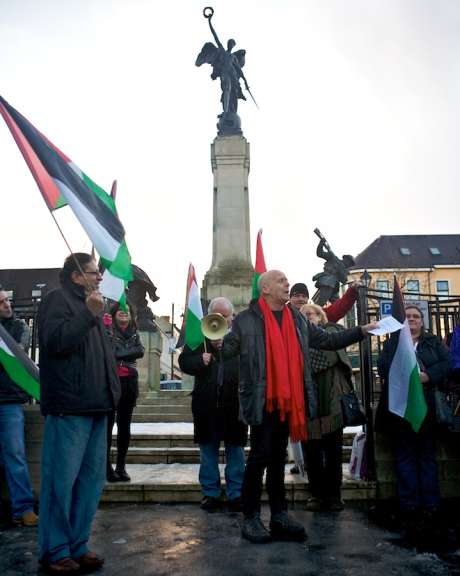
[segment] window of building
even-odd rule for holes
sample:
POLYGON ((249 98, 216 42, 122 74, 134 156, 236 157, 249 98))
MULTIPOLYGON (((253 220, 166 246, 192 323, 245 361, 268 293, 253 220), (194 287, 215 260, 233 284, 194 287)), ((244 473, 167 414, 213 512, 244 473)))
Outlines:
POLYGON ((447 280, 440 280, 436 281, 436 294, 442 298, 447 298, 449 295, 449 281, 447 280))
POLYGON ((432 255, 439 255, 441 254, 439 249, 435 247, 430 247, 429 250, 432 255))
MULTIPOLYGON (((405 292, 409 293, 416 294, 418 295, 420 291, 420 285, 419 280, 412 279, 407 281, 405 285, 405 292)), ((416 296, 408 295, 409 300, 410 299, 415 297, 416 299, 416 296)))
POLYGON ((410 249, 406 247, 400 247, 400 253, 403 255, 410 255, 411 253, 410 249))
POLYGON ((389 291, 389 281, 387 280, 377 280, 376 283, 376 289, 379 290, 385 291, 389 291))

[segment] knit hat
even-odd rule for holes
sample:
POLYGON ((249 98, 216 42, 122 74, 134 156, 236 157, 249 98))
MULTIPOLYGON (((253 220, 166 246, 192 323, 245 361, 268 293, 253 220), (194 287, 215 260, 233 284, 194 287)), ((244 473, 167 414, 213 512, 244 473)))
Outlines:
POLYGON ((307 286, 303 283, 296 283, 291 287, 290 292, 290 297, 291 297, 295 294, 300 294, 305 295, 308 299, 309 295, 309 292, 307 286))

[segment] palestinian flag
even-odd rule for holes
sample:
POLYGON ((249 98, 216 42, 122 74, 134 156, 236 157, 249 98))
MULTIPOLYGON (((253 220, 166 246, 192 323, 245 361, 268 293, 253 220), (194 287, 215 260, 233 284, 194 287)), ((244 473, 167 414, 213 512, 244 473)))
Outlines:
POLYGON ((4 369, 13 382, 14 382, 28 394, 38 400, 40 399, 40 395, 39 372, 34 362, 30 359, 22 348, 0 323, 0 364, 4 369))
POLYGON ((63 153, 42 134, 23 116, 11 106, 0 95, 0 110, 20 150, 34 177, 48 208, 52 211, 64 206, 69 205, 98 252, 105 270, 101 290, 104 296, 123 303, 125 286, 132 278, 131 260, 125 241, 125 232, 116 212, 114 200, 84 173, 63 153))
POLYGON ((389 374, 389 411, 403 418, 409 422, 415 432, 419 431, 427 413, 427 407, 420 378, 418 365, 413 343, 405 313, 403 297, 395 275, 394 282, 392 316, 404 325, 400 330, 391 336, 397 339, 397 346, 391 362, 389 374))
POLYGON ((267 271, 262 244, 262 229, 260 229, 257 235, 256 249, 255 272, 253 277, 252 286, 252 299, 258 299, 260 295, 258 287, 258 281, 261 274, 267 271))
POLYGON ((201 322, 203 315, 199 289, 197 284, 194 267, 190 263, 188 272, 186 294, 186 301, 183 321, 180 336, 176 347, 182 347, 185 343, 190 349, 194 350, 204 342, 204 336, 201 329, 201 322))

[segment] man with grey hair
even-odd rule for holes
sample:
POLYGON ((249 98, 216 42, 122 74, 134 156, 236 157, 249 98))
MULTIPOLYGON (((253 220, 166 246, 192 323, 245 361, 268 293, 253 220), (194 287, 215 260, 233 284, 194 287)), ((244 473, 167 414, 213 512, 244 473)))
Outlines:
POLYGON ((250 450, 246 465, 242 491, 242 505, 244 517, 241 535, 253 543, 269 542, 273 539, 303 541, 306 537, 305 528, 288 514, 284 483, 286 450, 289 436, 292 441, 306 441, 306 418, 317 416, 316 397, 312 383, 309 346, 321 349, 337 350, 362 339, 375 324, 330 333, 312 324, 293 307, 286 305, 289 300, 289 283, 284 273, 278 270, 271 270, 261 275, 259 280, 260 298, 251 302, 249 308, 241 312, 234 320, 231 332, 225 337, 222 351, 224 359, 238 355, 240 360, 239 387, 241 418, 251 427, 250 450), (266 485, 271 513, 270 532, 266 529, 260 518, 262 483, 266 469, 266 485))
MULTIPOLYGON (((202 509, 211 512, 218 510, 222 504, 219 465, 219 457, 220 443, 224 441, 226 465, 225 470, 227 507, 232 511, 238 511, 241 507, 241 490, 245 466, 244 455, 244 447, 247 441, 247 426, 239 420, 238 387, 238 358, 223 361, 222 356, 222 340, 206 340, 206 344, 192 350, 186 345, 179 357, 179 364, 183 372, 195 376, 195 383, 192 395, 192 409, 194 425, 194 440, 200 446, 200 462, 199 479, 202 489, 203 497, 201 505, 202 509)), ((208 312, 223 315, 230 329, 233 317, 233 305, 226 297, 217 297, 210 301, 208 312)))

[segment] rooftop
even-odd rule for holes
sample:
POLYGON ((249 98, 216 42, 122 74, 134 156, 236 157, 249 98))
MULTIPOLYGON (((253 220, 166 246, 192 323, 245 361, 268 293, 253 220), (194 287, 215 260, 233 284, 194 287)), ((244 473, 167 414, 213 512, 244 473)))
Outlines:
POLYGON ((442 234, 438 235, 408 235, 380 236, 375 240, 362 252, 355 257, 355 264, 350 270, 359 269, 406 268, 431 268, 438 265, 460 265, 460 234, 442 234))

